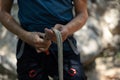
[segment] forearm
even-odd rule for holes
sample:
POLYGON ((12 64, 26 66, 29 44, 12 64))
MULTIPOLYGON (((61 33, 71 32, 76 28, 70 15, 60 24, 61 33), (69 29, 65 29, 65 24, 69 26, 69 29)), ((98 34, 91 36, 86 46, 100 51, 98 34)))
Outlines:
POLYGON ((0 21, 8 30, 16 35, 21 38, 22 38, 25 33, 26 35, 26 31, 20 27, 20 24, 8 13, 4 11, 0 11, 0 21))
POLYGON ((73 20, 71 20, 67 25, 66 23, 65 28, 69 31, 68 34, 69 35, 73 34, 75 32, 81 28, 82 28, 85 23, 86 22, 88 17, 87 8, 87 0, 72 0, 74 1, 75 13, 75 18, 74 16, 73 20))
POLYGON ((70 35, 77 31, 77 30, 81 29, 86 22, 88 17, 87 11, 85 11, 83 12, 78 15, 72 20, 67 24, 66 24, 64 28, 65 28, 69 31, 68 35, 70 35))

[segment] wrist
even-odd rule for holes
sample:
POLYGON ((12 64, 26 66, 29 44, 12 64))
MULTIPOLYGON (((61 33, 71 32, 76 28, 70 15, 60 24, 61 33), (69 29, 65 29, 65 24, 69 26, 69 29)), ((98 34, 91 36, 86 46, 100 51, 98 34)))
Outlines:
POLYGON ((20 39, 24 41, 26 38, 26 36, 30 33, 24 30, 21 31, 16 35, 20 38, 20 39))
POLYGON ((63 32, 65 36, 66 34, 66 37, 70 36, 71 34, 70 35, 71 31, 70 33, 69 28, 68 26, 63 26, 63 32))
POLYGON ((63 41, 67 39, 69 36, 69 31, 64 25, 63 28, 61 32, 61 33, 63 37, 63 41))

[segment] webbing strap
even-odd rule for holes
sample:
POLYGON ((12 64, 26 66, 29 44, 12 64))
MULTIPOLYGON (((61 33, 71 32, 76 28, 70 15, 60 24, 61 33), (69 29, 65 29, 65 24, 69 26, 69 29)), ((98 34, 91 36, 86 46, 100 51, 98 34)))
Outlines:
POLYGON ((58 66, 59 76, 59 80, 63 80, 63 48, 62 37, 60 31, 59 31, 55 29, 53 29, 54 32, 56 36, 58 49, 58 66))
POLYGON ((25 43, 24 44, 23 40, 19 51, 17 55, 16 54, 17 59, 20 59, 23 54, 25 43))
MULTIPOLYGON (((63 48, 62 37, 60 31, 59 31, 55 29, 53 29, 53 30, 55 34, 57 39, 58 53, 58 68, 59 76, 59 80, 63 80, 63 48)), ((21 48, 20 46, 20 51, 17 55, 18 60, 21 56, 22 56, 24 48, 25 43, 22 43, 21 48)))

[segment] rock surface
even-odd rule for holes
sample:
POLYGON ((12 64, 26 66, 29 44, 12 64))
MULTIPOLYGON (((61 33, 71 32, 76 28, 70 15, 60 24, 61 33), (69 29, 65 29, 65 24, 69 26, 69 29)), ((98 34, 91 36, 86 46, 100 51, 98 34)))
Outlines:
MULTIPOLYGON (((112 63, 117 66, 120 66, 120 64, 116 64, 119 63, 120 63, 120 61, 118 58, 117 60, 116 54, 119 55, 120 49, 120 0, 88 0, 88 8, 89 16, 88 20, 82 29, 77 31, 74 35, 77 41, 77 47, 79 52, 81 52, 81 60, 84 65, 87 66, 94 62, 96 64, 93 74, 97 74, 100 75, 105 72, 99 72, 99 73, 95 71, 100 71, 99 65, 108 66, 108 65, 110 66, 111 64, 106 65, 102 62, 104 62, 108 60, 105 58, 104 57, 105 61, 103 61, 103 58, 98 58, 96 57, 104 56, 108 56, 109 58, 113 58, 113 62, 112 63), (114 56, 116 57, 113 57, 114 56)), ((16 80, 16 59, 15 57, 17 37, 8 31, 1 25, 0 26, 0 75, 0 80, 16 80)), ((12 15, 18 22, 17 15, 16 16, 18 9, 16 4, 16 0, 12 10, 12 15)), ((89 72, 86 72, 89 78, 89 80, 106 80, 108 79, 103 79, 92 77, 93 75, 89 74, 93 71, 89 72)), ((105 68, 102 69, 105 70, 107 73, 107 69, 105 68)), ((114 69, 115 70, 116 70, 115 66, 114 69)), ((111 80, 113 79, 109 79, 107 80, 111 80)), ((116 75, 115 73, 114 75, 116 75)))

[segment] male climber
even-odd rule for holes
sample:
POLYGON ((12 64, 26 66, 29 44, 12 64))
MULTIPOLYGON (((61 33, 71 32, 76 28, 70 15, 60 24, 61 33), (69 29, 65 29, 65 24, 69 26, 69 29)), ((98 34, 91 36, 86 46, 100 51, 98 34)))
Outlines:
POLYGON ((80 60, 80 54, 75 52, 70 45, 68 41, 69 38, 76 48, 76 40, 72 37, 73 33, 82 28, 86 21, 88 16, 87 9, 87 0, 17 0, 18 2, 18 7, 19 11, 18 12, 18 16, 20 23, 17 22, 10 14, 11 9, 13 2, 13 0, 0 0, 0 22, 11 32, 18 36, 19 40, 18 41, 16 54, 17 56, 17 67, 18 79, 21 80, 49 80, 48 76, 54 77, 58 77, 58 65, 57 58, 58 60, 57 54, 58 52, 57 47, 55 34, 52 29, 56 29, 59 30, 62 36, 63 43, 64 67, 64 80, 87 80, 83 69, 80 60))

